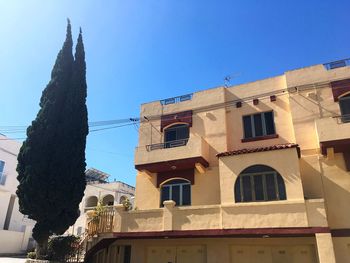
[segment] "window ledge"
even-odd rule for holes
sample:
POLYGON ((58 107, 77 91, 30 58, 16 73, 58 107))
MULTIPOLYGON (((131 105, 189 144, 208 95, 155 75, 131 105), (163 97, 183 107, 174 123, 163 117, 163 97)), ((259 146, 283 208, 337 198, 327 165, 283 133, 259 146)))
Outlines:
POLYGON ((248 138, 241 139, 241 142, 249 142, 263 140, 278 138, 280 136, 277 134, 273 134, 271 135, 260 136, 256 137, 248 138))

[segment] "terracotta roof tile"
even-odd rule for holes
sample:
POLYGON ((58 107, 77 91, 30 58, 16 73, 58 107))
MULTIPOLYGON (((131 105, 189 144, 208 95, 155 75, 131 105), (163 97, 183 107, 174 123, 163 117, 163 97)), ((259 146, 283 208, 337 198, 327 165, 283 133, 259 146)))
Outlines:
POLYGON ((298 147, 298 144, 291 143, 288 143, 284 144, 278 144, 270 146, 253 148, 247 148, 236 150, 219 153, 215 156, 220 157, 236 155, 244 154, 249 153, 260 152, 276 150, 292 148, 294 148, 298 147))

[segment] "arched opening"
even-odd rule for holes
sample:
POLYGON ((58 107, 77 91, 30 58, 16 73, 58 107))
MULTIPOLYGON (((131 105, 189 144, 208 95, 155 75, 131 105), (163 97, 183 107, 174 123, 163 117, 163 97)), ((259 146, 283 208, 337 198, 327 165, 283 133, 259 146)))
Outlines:
POLYGON ((163 202, 167 200, 171 200, 175 201, 176 205, 179 206, 191 205, 191 184, 189 181, 182 179, 174 179, 164 183, 161 187, 161 202, 160 206, 162 207, 163 206, 163 202))
POLYGON ((98 202, 98 198, 95 196, 89 196, 91 197, 87 197, 85 200, 85 208, 96 207, 98 202))
POLYGON ((113 206, 114 204, 114 196, 109 194, 105 196, 104 196, 102 200, 103 207, 104 206, 113 206))
POLYGON ((127 197, 123 195, 123 196, 120 197, 119 204, 123 204, 127 199, 127 197))
POLYGON ((346 94, 346 95, 340 97, 339 99, 339 103, 341 115, 342 122, 350 122, 350 94, 346 94))
POLYGON ((164 130, 164 142, 165 148, 171 148, 181 146, 183 146, 187 144, 189 136, 189 128, 188 124, 176 124, 169 127, 164 130))
POLYGON ((281 175, 274 169, 268 166, 262 165, 253 165, 243 170, 237 178, 235 183, 234 190, 235 202, 254 202, 267 201, 286 200, 286 193, 284 181, 281 175))

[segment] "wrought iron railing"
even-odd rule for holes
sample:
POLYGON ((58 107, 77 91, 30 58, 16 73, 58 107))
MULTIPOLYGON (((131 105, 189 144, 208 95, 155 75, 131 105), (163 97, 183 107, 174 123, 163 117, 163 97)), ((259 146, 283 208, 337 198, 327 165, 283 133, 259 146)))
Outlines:
POLYGON ((187 101, 192 99, 193 95, 192 93, 190 94, 188 94, 175 97, 169 98, 162 100, 160 100, 160 103, 163 105, 173 104, 182 102, 187 101))
POLYGON ((347 114, 343 115, 334 116, 332 117, 337 119, 337 123, 349 123, 350 121, 350 114, 347 114))
POLYGON ((153 144, 147 145, 146 146, 147 151, 157 150, 159 149, 172 148, 176 147, 185 146, 187 143, 189 139, 187 138, 185 139, 170 141, 162 143, 153 144))
POLYGON ((97 215, 93 216, 93 218, 88 222, 87 226, 87 232, 88 237, 92 237, 100 233, 103 233, 112 232, 113 228, 113 223, 115 214, 115 210, 112 208, 107 208, 106 210, 97 215))
POLYGON ((331 62, 323 64, 326 69, 329 70, 330 70, 342 67, 350 66, 350 58, 346 58, 348 59, 344 59, 331 62))

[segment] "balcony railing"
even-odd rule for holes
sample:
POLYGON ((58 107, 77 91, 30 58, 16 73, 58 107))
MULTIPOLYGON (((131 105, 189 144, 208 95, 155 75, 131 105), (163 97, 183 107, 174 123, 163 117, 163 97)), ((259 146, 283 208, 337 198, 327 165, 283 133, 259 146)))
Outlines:
POLYGON ((159 149, 172 148, 181 146, 185 146, 187 144, 188 140, 188 137, 187 139, 183 139, 179 140, 169 141, 164 143, 160 143, 147 145, 146 146, 147 151, 157 150, 159 149))
POLYGON ((160 100, 160 103, 163 105, 173 104, 182 102, 187 101, 192 99, 193 95, 194 94, 185 94, 187 95, 183 95, 175 97, 169 98, 162 100, 160 100))
POLYGON ((329 70, 330 70, 342 67, 350 66, 350 58, 346 58, 348 59, 344 59, 331 62, 323 64, 326 69, 329 70))
POLYGON ((202 157, 207 161, 209 161, 209 146, 207 142, 201 137, 196 135, 191 134, 190 138, 181 140, 174 141, 163 143, 153 144, 145 146, 137 147, 135 153, 135 165, 140 165, 161 162, 198 157, 202 157))
POLYGON ((334 116, 333 118, 337 119, 337 123, 346 123, 350 122, 350 114, 346 114, 344 115, 334 116))

